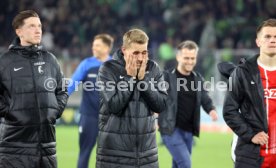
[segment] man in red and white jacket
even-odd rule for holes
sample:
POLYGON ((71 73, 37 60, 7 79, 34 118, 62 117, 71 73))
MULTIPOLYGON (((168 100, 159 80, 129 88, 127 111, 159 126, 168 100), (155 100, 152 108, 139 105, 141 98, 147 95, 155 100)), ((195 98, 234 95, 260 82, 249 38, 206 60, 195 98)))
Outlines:
POLYGON ((270 19, 263 22, 257 29, 257 34, 256 43, 260 50, 260 54, 247 59, 234 70, 230 77, 232 78, 229 82, 232 86, 232 90, 228 91, 224 102, 223 113, 224 118, 229 127, 237 134, 238 138, 235 150, 235 168, 276 168, 276 19, 270 19))

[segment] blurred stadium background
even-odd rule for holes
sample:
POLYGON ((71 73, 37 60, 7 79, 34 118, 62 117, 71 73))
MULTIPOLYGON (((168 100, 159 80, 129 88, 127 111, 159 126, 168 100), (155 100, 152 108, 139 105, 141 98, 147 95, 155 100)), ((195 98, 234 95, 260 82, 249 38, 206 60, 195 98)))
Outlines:
MULTIPOLYGON (((257 53, 255 42, 255 30, 258 24, 265 19, 276 16, 276 0, 270 0, 167 0, 70 0, 49 0, 45 1, 35 0, 0 0, 0 53, 5 52, 15 36, 11 23, 14 16, 21 10, 32 9, 38 12, 41 18, 43 26, 43 37, 42 44, 56 55, 60 62, 66 77, 69 78, 81 60, 91 55, 91 43, 93 36, 99 33, 110 33, 115 39, 114 52, 121 44, 121 39, 124 32, 133 27, 140 28, 146 31, 150 38, 149 46, 151 58, 155 60, 164 68, 165 62, 169 62, 174 59, 175 46, 182 41, 188 39, 193 40, 199 44, 200 48, 198 59, 197 70, 202 73, 207 81, 214 77, 215 82, 222 80, 216 68, 217 63, 223 61, 232 61, 236 63, 242 57, 257 53)), ((194 168, 228 168, 233 167, 230 155, 231 132, 224 123, 221 112, 224 97, 224 93, 215 89, 210 94, 216 105, 220 118, 218 122, 212 123, 206 114, 202 112, 202 128, 203 132, 200 139, 197 139, 192 158, 194 168)), ((59 168, 76 167, 76 163, 78 151, 78 131, 76 124, 79 118, 78 107, 80 100, 81 92, 77 91, 69 100, 68 106, 57 125, 58 155, 59 168)), ((161 168, 169 168, 171 163, 171 158, 164 146, 160 145, 159 151, 161 168)), ((91 160, 91 167, 95 166, 95 150, 91 160)))

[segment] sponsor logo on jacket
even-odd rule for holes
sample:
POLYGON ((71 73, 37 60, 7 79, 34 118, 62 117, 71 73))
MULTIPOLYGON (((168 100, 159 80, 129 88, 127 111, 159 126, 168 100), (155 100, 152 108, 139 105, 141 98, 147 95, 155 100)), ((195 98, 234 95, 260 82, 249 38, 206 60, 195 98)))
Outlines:
POLYGON ((38 62, 34 63, 34 66, 40 66, 45 64, 45 62, 38 62))

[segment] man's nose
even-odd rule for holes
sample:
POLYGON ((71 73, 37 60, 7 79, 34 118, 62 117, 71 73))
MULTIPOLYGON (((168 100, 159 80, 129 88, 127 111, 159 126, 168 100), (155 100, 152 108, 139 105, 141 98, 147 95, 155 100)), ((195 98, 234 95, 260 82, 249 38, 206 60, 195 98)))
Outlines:
POLYGON ((139 53, 137 57, 138 60, 141 61, 143 60, 143 56, 142 53, 139 53))
POLYGON ((191 60, 190 58, 188 61, 189 64, 192 64, 193 62, 192 58, 191 60))
POLYGON ((276 37, 272 37, 271 39, 270 37, 270 43, 276 43, 276 37))
POLYGON ((42 32, 42 28, 40 27, 36 27, 35 32, 37 33, 41 33, 42 32))

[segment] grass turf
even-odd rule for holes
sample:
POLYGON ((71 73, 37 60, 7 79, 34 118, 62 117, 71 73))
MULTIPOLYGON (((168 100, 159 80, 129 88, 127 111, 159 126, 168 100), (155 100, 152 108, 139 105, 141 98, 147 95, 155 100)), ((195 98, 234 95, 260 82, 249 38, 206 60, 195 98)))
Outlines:
MULTIPOLYGON (((228 133, 212 133, 202 132, 199 139, 195 137, 195 145, 192 152, 192 168, 232 168, 233 166, 230 155, 230 146, 232 135, 228 133)), ((74 168, 77 166, 78 148, 78 128, 75 126, 56 126, 57 142, 57 148, 58 168, 74 168)), ((160 137, 158 132, 157 137, 157 141, 159 145, 158 149, 159 155, 159 168, 171 168, 171 164, 172 160, 170 155, 168 151, 164 145, 160 145, 160 137)), ((96 149, 94 148, 93 152, 90 158, 89 168, 94 168, 95 166, 96 149)))

